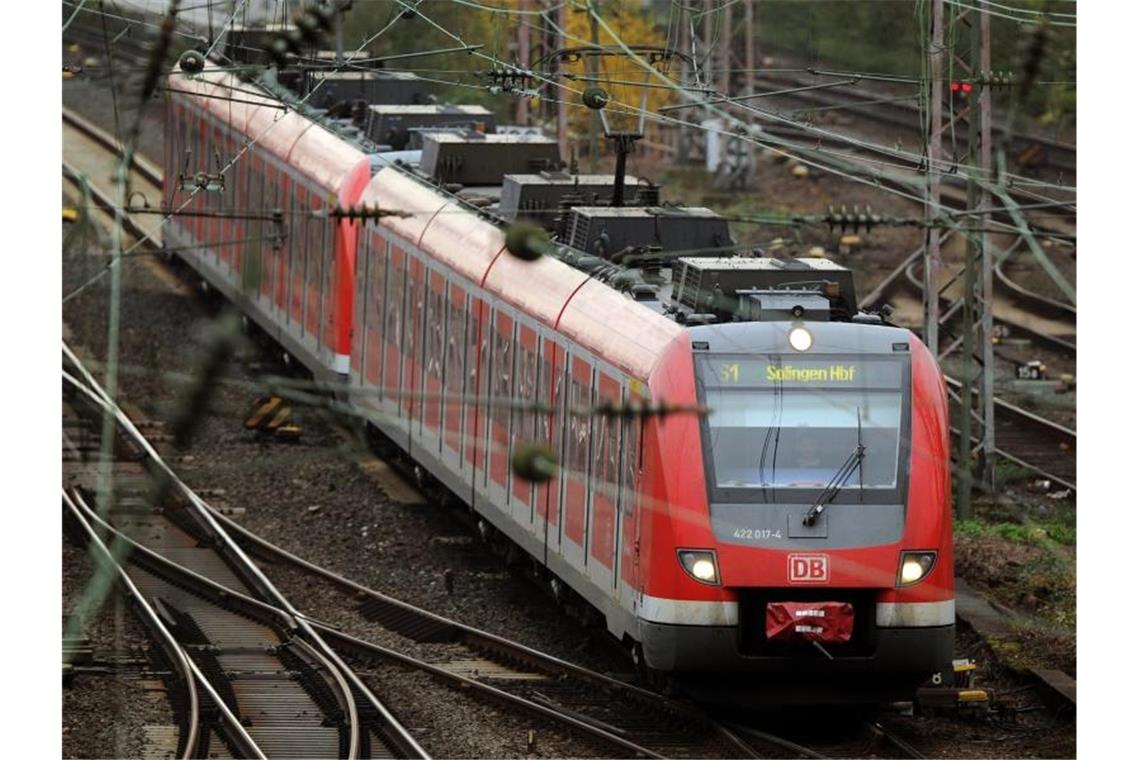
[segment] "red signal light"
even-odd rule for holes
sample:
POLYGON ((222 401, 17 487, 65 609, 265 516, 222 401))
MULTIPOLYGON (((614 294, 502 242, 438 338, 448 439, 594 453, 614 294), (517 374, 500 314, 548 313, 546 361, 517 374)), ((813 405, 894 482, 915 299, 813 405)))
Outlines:
POLYGON ((963 82, 961 85, 962 93, 969 93, 973 90, 973 85, 968 82, 963 82))
POLYGON ((957 82, 958 81, 954 81, 950 83, 950 91, 957 93, 961 88, 961 83, 957 82))

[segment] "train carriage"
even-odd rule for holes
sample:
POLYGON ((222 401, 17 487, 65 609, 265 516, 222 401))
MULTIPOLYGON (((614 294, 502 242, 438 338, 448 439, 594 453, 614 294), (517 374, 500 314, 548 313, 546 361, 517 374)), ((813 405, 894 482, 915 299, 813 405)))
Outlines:
MULTIPOLYGON (((176 215, 168 226, 168 241, 208 281, 229 296, 317 375, 350 383, 349 404, 478 515, 486 529, 503 535, 529 555, 560 596, 567 588, 593 608, 648 672, 674 674, 704 698, 754 696, 776 679, 799 688, 805 701, 902 697, 952 657, 954 612, 946 396, 937 362, 912 334, 854 310, 851 274, 821 260, 777 261, 758 257, 675 259, 669 280, 638 281, 624 293, 604 278, 607 241, 665 235, 722 247, 727 225, 709 210, 653 206, 609 210, 607 197, 577 209, 564 202, 558 254, 527 262, 505 251, 505 218, 448 179, 424 173, 417 152, 375 155, 323 128, 317 119, 282 110, 244 81, 240 104, 221 98, 239 85, 234 77, 211 71, 196 80, 181 79, 168 101, 167 199, 174 208, 239 210, 221 217, 176 215), (709 407, 708 415, 615 416, 579 414, 580 409, 643 400, 709 407), (538 441, 555 450, 560 467, 552 479, 535 483, 515 472, 510 463, 520 446, 538 441), (363 225, 327 218, 333 204, 398 212, 363 225), (207 189, 215 148, 225 157, 240 153, 221 193, 207 189), (684 289, 704 276, 732 303, 728 311, 684 289)), ((464 159, 486 172, 477 152, 484 141, 502 151, 504 139, 450 134, 443 142, 424 132, 423 140, 453 180, 464 159)), ((578 188, 578 178, 555 171, 510 177, 522 196, 528 183, 578 188)))
POLYGON ((176 212, 164 227, 164 241, 216 289, 245 308, 245 313, 317 376, 326 379, 347 377, 349 366, 357 227, 327 215, 332 206, 353 207, 370 176, 370 161, 364 153, 293 110, 284 110, 270 98, 251 92, 248 84, 229 74, 209 70, 198 77, 172 76, 167 108, 168 123, 163 204, 176 212))

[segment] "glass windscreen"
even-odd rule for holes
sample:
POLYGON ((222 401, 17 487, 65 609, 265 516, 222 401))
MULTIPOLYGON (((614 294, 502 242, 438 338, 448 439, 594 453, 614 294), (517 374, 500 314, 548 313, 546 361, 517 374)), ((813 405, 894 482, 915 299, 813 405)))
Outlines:
POLYGON ((716 489, 793 488, 820 489, 828 484, 861 443, 864 448, 863 460, 844 485, 844 489, 896 489, 902 416, 904 367, 902 358, 834 357, 808 359, 783 355, 739 356, 697 356, 698 380, 709 412, 706 423, 716 489))

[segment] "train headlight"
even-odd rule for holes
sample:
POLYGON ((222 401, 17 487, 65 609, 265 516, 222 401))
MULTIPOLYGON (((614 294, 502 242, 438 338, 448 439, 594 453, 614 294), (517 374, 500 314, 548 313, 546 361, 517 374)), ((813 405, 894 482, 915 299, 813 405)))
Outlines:
POLYGON ((937 552, 902 552, 900 562, 897 585, 901 587, 915 584, 925 578, 934 567, 937 556, 937 552))
POLYGON ((711 550, 690 550, 682 549, 677 551, 679 560, 686 573, 696 581, 710 585, 719 585, 719 573, 717 565, 715 552, 711 550))
POLYGON ((796 326, 789 332, 788 337, 789 342, 793 349, 801 352, 806 351, 811 347, 813 340, 811 333, 804 326, 796 326))

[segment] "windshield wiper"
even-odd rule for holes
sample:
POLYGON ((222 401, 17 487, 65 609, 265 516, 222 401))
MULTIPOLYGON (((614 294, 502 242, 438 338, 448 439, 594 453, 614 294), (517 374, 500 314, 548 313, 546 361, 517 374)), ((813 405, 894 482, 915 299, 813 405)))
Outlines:
POLYGON ((865 447, 860 441, 844 463, 834 475, 812 505, 803 516, 802 523, 806 526, 812 526, 823 512, 827 505, 838 495, 839 491, 855 471, 857 469, 861 469, 861 464, 864 457, 865 447))

